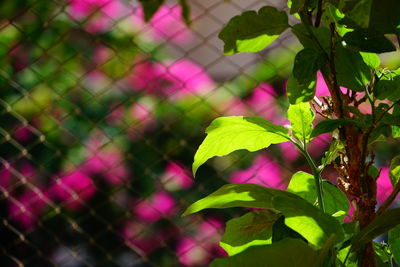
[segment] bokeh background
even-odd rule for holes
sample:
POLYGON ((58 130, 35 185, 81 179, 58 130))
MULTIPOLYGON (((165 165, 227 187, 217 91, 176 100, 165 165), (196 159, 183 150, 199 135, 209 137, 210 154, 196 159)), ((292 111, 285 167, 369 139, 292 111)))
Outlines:
MULTIPOLYGON (((226 220, 244 213, 244 209, 212 210, 188 217, 181 217, 182 212, 190 204, 228 182, 235 183, 251 182, 284 189, 293 172, 307 169, 306 163, 290 144, 273 145, 267 152, 251 153, 240 151, 227 157, 213 159, 203 166, 194 181, 190 170, 194 154, 205 135, 204 130, 215 117, 226 115, 258 115, 278 124, 286 124, 284 117, 288 103, 285 94, 286 79, 291 71, 294 54, 302 48, 287 32, 265 50, 257 54, 223 55, 223 43, 216 37, 224 24, 234 15, 269 4, 286 9, 284 1, 255 1, 189 0, 191 23, 189 28, 183 21, 180 6, 174 1, 166 1, 147 25, 144 21, 142 9, 138 2, 128 0, 2 0, 0 7, 0 266, 205 266, 212 258, 226 255, 218 244, 226 220)), ((391 191, 386 167, 392 156, 400 152, 395 139, 377 146, 376 164, 381 170, 378 193, 379 202, 391 191)), ((325 135, 312 141, 310 152, 317 160, 330 144, 330 135, 325 135)), ((396 69, 400 62, 395 53, 383 57, 383 65, 396 69)), ((327 95, 326 86, 319 76, 316 95, 321 98, 327 95)), ((323 176, 334 181, 336 175, 333 168, 328 168, 323 176)))

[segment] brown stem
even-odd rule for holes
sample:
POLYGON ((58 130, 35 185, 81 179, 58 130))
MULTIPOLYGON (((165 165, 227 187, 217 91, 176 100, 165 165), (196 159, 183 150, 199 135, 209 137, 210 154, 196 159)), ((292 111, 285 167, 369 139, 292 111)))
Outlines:
POLYGON ((319 0, 318 3, 317 9, 317 13, 314 25, 315 27, 319 27, 321 22, 323 12, 322 7, 322 0, 319 0))

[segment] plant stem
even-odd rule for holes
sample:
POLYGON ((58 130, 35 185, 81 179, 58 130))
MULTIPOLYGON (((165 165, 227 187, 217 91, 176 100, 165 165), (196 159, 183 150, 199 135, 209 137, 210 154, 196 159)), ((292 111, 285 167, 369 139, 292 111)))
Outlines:
POLYGON ((314 24, 315 27, 319 27, 321 22, 323 10, 322 9, 322 0, 319 0, 318 3, 317 9, 317 13, 316 18, 314 24))
POLYGON ((318 168, 312 158, 309 154, 307 150, 306 145, 304 145, 304 148, 301 146, 296 142, 292 140, 291 141, 300 151, 303 154, 312 170, 314 178, 317 194, 317 196, 319 207, 323 212, 325 212, 325 208, 323 200, 323 190, 320 172, 318 168))

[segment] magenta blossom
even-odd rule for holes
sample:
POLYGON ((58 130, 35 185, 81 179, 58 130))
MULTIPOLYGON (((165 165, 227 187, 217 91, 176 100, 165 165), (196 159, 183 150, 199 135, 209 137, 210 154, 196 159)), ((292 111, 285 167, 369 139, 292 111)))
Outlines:
POLYGON ((143 200, 139 203, 133 207, 133 213, 141 220, 148 223, 152 223, 164 217, 170 217, 176 213, 176 203, 172 196, 166 192, 160 191, 162 192, 157 192, 153 194, 150 198, 143 200))
POLYGON ((190 171, 184 167, 182 167, 183 165, 175 162, 169 161, 167 164, 164 174, 161 176, 161 180, 165 188, 172 191, 184 189, 190 188, 193 183, 193 179, 190 174, 190 171))
POLYGON ((381 171, 379 176, 377 180, 377 201, 378 205, 383 203, 392 192, 393 188, 389 176, 389 167, 381 167, 381 171))
POLYGON ((133 221, 129 221, 122 227, 122 235, 125 241, 130 245, 141 250, 144 254, 149 254, 156 249, 160 247, 160 241, 158 237, 152 233, 149 233, 149 229, 148 225, 144 225, 133 221))
POLYGON ((108 30, 113 23, 123 16, 125 8, 122 3, 118 0, 68 0, 69 4, 70 11, 67 13, 74 19, 83 21, 85 20, 85 28, 88 32, 93 33, 102 32, 108 30))
POLYGON ((49 195, 54 199, 62 202, 63 206, 67 209, 74 211, 80 209, 88 201, 92 198, 96 191, 96 187, 93 182, 92 179, 87 176, 78 170, 76 170, 68 174, 61 176, 61 178, 55 180, 53 184, 49 190, 49 195))
POLYGON ((45 204, 49 201, 41 189, 36 188, 34 189, 27 189, 20 195, 16 197, 9 202, 8 212, 9 218, 17 223, 26 230, 32 230, 39 219, 40 214, 44 211, 47 205, 45 204))
POLYGON ((135 23, 141 26, 141 32, 148 31, 153 39, 160 42, 167 41, 173 42, 179 44, 184 44, 189 42, 192 38, 192 34, 188 28, 183 21, 181 13, 181 7, 178 5, 170 5, 166 4, 161 6, 158 11, 154 14, 149 23, 150 25, 150 29, 146 29, 147 25, 144 24, 144 16, 142 8, 136 8, 136 14, 134 14, 133 19, 135 23))
POLYGON ((251 183, 258 184, 264 186, 282 189, 286 189, 286 182, 282 178, 282 172, 279 164, 270 159, 268 156, 262 154, 257 156, 252 164, 249 168, 244 170, 236 171, 231 175, 230 180, 231 183, 251 183))
POLYGON ((296 161, 300 154, 300 151, 290 142, 282 142, 284 143, 279 143, 278 146, 280 147, 283 158, 288 161, 291 162, 296 161))
POLYGON ((166 62, 162 63, 156 62, 151 63, 145 61, 137 64, 133 70, 133 74, 130 81, 132 87, 136 90, 140 90, 150 94, 167 96, 171 99, 179 99, 184 96, 203 95, 212 90, 215 86, 214 82, 202 67, 186 59, 181 59, 174 62, 166 62))
POLYGON ((12 166, 8 163, 4 164, 2 164, 0 171, 0 191, 4 190, 8 190, 9 186, 10 186, 12 174, 11 175, 11 170, 12 166))
POLYGON ((185 266, 205 266, 210 260, 212 255, 210 253, 207 247, 207 244, 204 244, 205 247, 197 243, 197 241, 189 237, 183 237, 179 242, 176 249, 176 254, 178 257, 180 262, 185 266))

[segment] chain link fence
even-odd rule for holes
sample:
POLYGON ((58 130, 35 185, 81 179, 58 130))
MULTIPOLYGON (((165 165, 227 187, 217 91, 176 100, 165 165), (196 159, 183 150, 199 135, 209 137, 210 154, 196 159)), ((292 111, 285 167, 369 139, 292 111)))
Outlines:
MULTIPOLYGON (((166 3, 146 25, 143 19, 143 12, 138 2, 125 0, 4 0, 0 5, 0 184, 1 239, 0 260, 2 266, 203 266, 213 258, 225 255, 218 243, 223 232, 224 222, 243 213, 242 208, 216 212, 212 210, 188 217, 180 217, 187 206, 226 183, 250 182, 284 189, 293 170, 308 169, 298 153, 287 144, 273 146, 270 150, 257 153, 238 152, 228 157, 213 159, 200 169, 195 181, 190 170, 194 154, 205 135, 204 129, 214 118, 224 115, 257 115, 283 125, 287 102, 284 96, 286 79, 291 70, 294 55, 299 49, 299 44, 285 35, 264 51, 257 54, 223 55, 223 43, 216 37, 229 18, 249 9, 255 10, 267 4, 285 8, 283 1, 223 1, 219 0, 189 1, 192 22, 189 30, 182 21, 180 7, 173 2, 166 3)), ((310 152, 319 158, 329 142, 329 136, 323 136, 310 144, 310 152)), ((327 177, 334 176, 334 171, 327 169, 327 177)))

